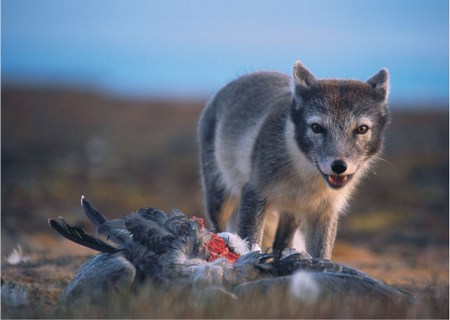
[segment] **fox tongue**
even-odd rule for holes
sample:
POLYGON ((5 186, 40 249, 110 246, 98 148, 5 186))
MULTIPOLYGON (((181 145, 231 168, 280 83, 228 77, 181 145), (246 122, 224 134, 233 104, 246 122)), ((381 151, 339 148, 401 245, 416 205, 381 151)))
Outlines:
POLYGON ((329 175, 328 178, 328 182, 332 185, 336 187, 342 187, 347 181, 348 177, 345 175, 346 176, 329 175))

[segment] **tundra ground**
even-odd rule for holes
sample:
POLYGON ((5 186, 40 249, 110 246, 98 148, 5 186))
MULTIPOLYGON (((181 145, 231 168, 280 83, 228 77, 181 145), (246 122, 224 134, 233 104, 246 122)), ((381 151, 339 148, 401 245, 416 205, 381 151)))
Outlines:
POLYGON ((348 214, 341 219, 333 260, 349 265, 393 285, 408 291, 424 301, 421 306, 395 313, 391 310, 380 310, 380 306, 366 307, 350 301, 345 305, 325 301, 313 306, 291 303, 281 295, 266 301, 255 296, 251 301, 200 301, 174 293, 162 293, 153 287, 137 296, 124 297, 121 304, 111 304, 108 309, 64 310, 57 304, 57 298, 77 270, 94 252, 64 240, 48 227, 47 218, 63 216, 70 222, 93 232, 78 203, 83 193, 108 217, 117 217, 139 208, 151 206, 166 210, 175 207, 190 215, 201 216, 203 211, 196 144, 196 126, 204 101, 153 100, 149 101, 127 100, 84 92, 30 88, 18 89, 2 89, 2 235, 2 318, 98 317, 153 318, 237 317, 242 318, 355 317, 360 318, 369 317, 448 318, 449 206, 448 156, 449 138, 447 109, 424 105, 413 110, 394 107, 383 158, 360 186, 351 202, 348 214), (11 264, 6 259, 18 244, 22 249, 22 262, 11 264))

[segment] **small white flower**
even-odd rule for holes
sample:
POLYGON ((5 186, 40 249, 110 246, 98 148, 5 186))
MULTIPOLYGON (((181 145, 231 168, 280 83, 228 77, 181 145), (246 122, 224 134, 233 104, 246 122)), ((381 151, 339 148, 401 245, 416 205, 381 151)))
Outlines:
POLYGON ((4 257, 7 262, 12 265, 15 265, 20 263, 29 261, 30 260, 29 257, 23 255, 23 253, 22 248, 19 243, 16 248, 14 248, 10 255, 6 257, 4 257))

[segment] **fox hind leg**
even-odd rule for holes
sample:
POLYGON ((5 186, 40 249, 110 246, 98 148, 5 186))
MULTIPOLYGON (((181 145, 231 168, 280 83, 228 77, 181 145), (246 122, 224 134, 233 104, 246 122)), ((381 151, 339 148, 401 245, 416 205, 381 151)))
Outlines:
POLYGON ((206 214, 212 226, 216 232, 225 232, 227 221, 233 209, 233 201, 221 177, 219 168, 215 158, 214 149, 211 141, 204 140, 200 147, 200 152, 201 168, 206 214))
POLYGON ((214 228, 216 232, 221 232, 225 230, 226 222, 222 214, 224 205, 228 196, 225 186, 222 182, 218 165, 215 156, 216 124, 217 126, 216 111, 216 107, 212 101, 205 109, 201 117, 198 130, 198 137, 200 156, 201 171, 206 213, 212 228, 214 228))
POLYGON ((236 201, 229 194, 225 187, 220 182, 220 177, 214 176, 212 177, 204 177, 204 188, 205 200, 206 212, 209 219, 215 232, 222 232, 226 230, 227 222, 230 216, 233 211, 236 201))

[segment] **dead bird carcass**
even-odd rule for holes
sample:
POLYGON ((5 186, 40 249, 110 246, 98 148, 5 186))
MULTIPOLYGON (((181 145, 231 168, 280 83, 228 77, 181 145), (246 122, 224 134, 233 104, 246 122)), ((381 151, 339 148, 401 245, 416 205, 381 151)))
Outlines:
POLYGON ((82 245, 102 252, 89 260, 77 273, 64 291, 63 300, 69 303, 81 298, 94 302, 101 302, 102 297, 113 292, 125 294, 134 286, 147 281, 159 287, 195 290, 215 289, 228 294, 232 297, 242 296, 256 292, 269 295, 274 290, 285 290, 293 297, 307 302, 327 297, 365 297, 370 301, 388 302, 395 304, 418 302, 411 295, 394 288, 355 269, 323 259, 313 259, 306 253, 287 248, 279 258, 254 248, 250 249, 246 241, 231 233, 214 234, 205 227, 202 219, 194 217, 189 219, 181 212, 177 210, 167 213, 157 209, 150 208, 140 209, 119 219, 109 220, 88 202, 86 198, 82 197, 81 204, 90 221, 97 227, 97 233, 106 237, 113 245, 85 232, 81 228, 70 226, 61 216, 59 221, 49 219, 50 226, 66 238, 82 245))

